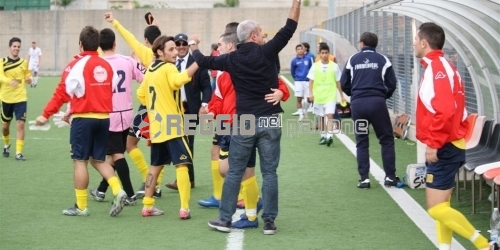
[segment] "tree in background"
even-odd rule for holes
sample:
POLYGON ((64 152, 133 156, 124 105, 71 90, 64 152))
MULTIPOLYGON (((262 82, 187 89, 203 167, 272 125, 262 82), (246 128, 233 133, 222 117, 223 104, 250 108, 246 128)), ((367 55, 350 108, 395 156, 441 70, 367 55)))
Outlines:
POLYGON ((225 0, 225 3, 216 3, 214 4, 214 8, 223 7, 238 7, 239 5, 239 0, 225 0))
POLYGON ((59 7, 64 7, 62 8, 66 9, 66 7, 70 5, 74 0, 53 0, 51 3, 51 4, 59 7))

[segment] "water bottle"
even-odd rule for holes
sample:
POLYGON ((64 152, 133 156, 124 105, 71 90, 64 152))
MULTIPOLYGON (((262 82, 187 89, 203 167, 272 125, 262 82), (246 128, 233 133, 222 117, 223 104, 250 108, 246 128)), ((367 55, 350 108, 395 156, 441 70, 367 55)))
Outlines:
POLYGON ((499 239, 498 239, 500 228, 500 216, 498 208, 494 208, 490 221, 490 240, 494 242, 498 242, 499 239))

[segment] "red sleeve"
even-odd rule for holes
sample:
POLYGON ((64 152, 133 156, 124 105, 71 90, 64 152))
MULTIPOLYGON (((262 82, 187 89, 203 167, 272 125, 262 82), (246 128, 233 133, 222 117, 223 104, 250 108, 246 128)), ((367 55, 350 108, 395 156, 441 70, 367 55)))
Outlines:
POLYGON ((228 74, 222 74, 217 78, 216 85, 217 85, 215 90, 213 93, 211 100, 208 105, 209 109, 209 113, 210 112, 214 114, 214 119, 219 113, 220 115, 222 111, 223 101, 223 97, 221 93, 222 87, 226 87, 220 83, 224 81, 225 81, 228 74))
POLYGON ((286 102, 290 96, 290 93, 288 87, 284 81, 280 78, 278 76, 278 82, 279 84, 278 89, 282 91, 283 92, 283 96, 281 101, 286 102))
POLYGON ((43 111, 43 117, 48 118, 59 111, 63 104, 69 102, 71 99, 69 95, 67 94, 66 89, 65 80, 68 74, 69 73, 65 70, 57 87, 52 97, 49 101, 45 107, 43 111))
POLYGON ((434 97, 430 101, 431 105, 435 112, 429 125, 430 140, 428 145, 432 148, 441 148, 445 143, 451 130, 453 129, 451 124, 453 115, 457 112, 456 110, 454 98, 450 83, 449 75, 446 74, 446 70, 442 64, 432 63, 432 79, 428 79, 433 81, 434 97))

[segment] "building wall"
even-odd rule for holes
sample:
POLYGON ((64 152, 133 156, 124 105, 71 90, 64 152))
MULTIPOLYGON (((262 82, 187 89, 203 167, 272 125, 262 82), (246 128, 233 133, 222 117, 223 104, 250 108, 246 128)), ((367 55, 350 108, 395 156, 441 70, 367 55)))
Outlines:
MULTIPOLYGON (((5 24, 0 33, 0 42, 5 43, 14 36, 20 37, 23 41, 22 48, 22 55, 26 57, 31 41, 36 41, 43 53, 41 66, 41 70, 62 70, 71 58, 79 52, 78 43, 79 32, 86 25, 92 25, 99 29, 108 27, 112 29, 112 25, 106 22, 103 17, 105 10, 59 10, 55 11, 0 11, 0 23, 5 24)), ((240 22, 246 19, 253 19, 259 22, 264 32, 268 33, 270 39, 284 25, 290 8, 213 8, 209 9, 158 9, 153 12, 164 35, 174 35, 181 32, 188 34, 197 34, 201 39, 200 49, 207 55, 210 51, 210 44, 217 42, 227 23, 234 21, 240 22)), ((297 31, 287 46, 280 54, 281 65, 283 70, 289 69, 289 64, 295 53, 295 45, 299 43, 300 31, 327 18, 327 9, 319 7, 308 7, 306 11, 302 11, 297 31)), ((150 10, 138 9, 134 10, 113 10, 116 19, 142 42, 145 25, 144 14, 150 10)), ((131 50, 121 37, 117 35, 117 52, 129 55, 131 50)), ((4 57, 9 51, 3 50, 4 57)))

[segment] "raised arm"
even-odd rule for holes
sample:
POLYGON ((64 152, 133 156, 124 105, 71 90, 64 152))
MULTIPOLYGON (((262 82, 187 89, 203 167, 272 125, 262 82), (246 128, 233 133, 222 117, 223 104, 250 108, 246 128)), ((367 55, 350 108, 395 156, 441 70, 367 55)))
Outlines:
POLYGON ((265 55, 277 56, 277 55, 287 44, 292 37, 297 28, 299 18, 300 14, 300 10, 301 0, 291 0, 293 1, 291 10, 290 11, 289 16, 284 27, 280 29, 276 35, 268 42, 262 46, 265 55))
POLYGON ((197 81, 197 86, 199 87, 200 91, 202 94, 202 103, 204 103, 208 104, 210 100, 212 95, 212 91, 209 74, 208 75, 208 70, 204 68, 201 68, 197 71, 196 75, 197 74, 194 80, 197 81))

